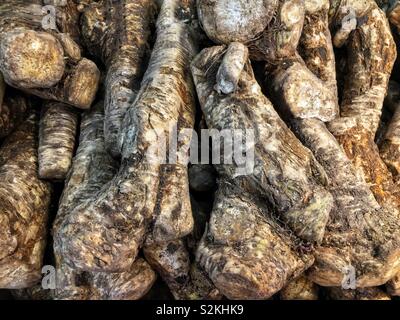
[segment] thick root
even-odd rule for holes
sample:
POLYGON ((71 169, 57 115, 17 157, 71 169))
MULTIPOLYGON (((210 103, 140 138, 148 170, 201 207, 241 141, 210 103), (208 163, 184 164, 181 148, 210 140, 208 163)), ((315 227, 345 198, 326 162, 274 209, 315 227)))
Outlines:
POLYGON ((330 123, 329 128, 344 148, 347 155, 353 162, 356 168, 362 172, 379 202, 398 207, 399 203, 398 190, 392 181, 392 177, 386 166, 379 155, 379 151, 374 141, 376 132, 379 126, 382 108, 390 76, 396 56, 396 49, 389 25, 384 13, 378 7, 374 1, 348 1, 345 7, 338 5, 339 1, 333 1, 336 14, 331 24, 342 20, 349 9, 353 10, 355 16, 364 22, 358 25, 356 30, 351 33, 346 45, 348 54, 347 67, 348 76, 346 78, 341 107, 341 117, 330 123))
POLYGON ((212 281, 222 294, 231 299, 267 299, 280 290, 292 279, 297 277, 313 264, 313 258, 311 254, 303 254, 296 248, 293 236, 276 223, 263 203, 247 194, 243 190, 226 183, 220 183, 217 199, 213 210, 209 228, 204 235, 197 250, 196 259, 199 265, 205 270, 212 281))
POLYGON ((353 267, 355 271, 355 279, 357 287, 379 286, 391 279, 400 269, 400 224, 397 211, 383 208, 377 202, 365 181, 360 177, 338 143, 321 121, 314 119, 307 120, 295 120, 294 125, 296 131, 305 145, 313 151, 317 159, 324 167, 330 180, 329 189, 335 199, 335 204, 330 216, 323 242, 315 249, 315 263, 309 270, 309 279, 322 286, 340 286, 345 276, 344 270, 349 266, 353 267))
POLYGON ((225 54, 217 74, 217 78, 216 91, 220 93, 227 94, 233 93, 237 88, 241 73, 244 67, 248 60, 248 51, 247 47, 240 43, 234 42, 235 43, 230 43, 225 54))
POLYGON ((0 238, 0 288, 16 289, 29 287, 37 283, 41 278, 42 261, 46 243, 48 210, 50 202, 51 186, 47 183, 39 180, 37 173, 38 167, 37 147, 38 133, 38 123, 36 114, 31 114, 27 120, 12 134, 5 141, 0 151, 0 228, 2 232, 0 238))
MULTIPOLYGON (((300 39, 299 52, 303 59, 308 69, 315 75, 324 82, 326 87, 329 89, 337 103, 338 92, 337 88, 336 71, 335 55, 332 42, 332 39, 329 27, 329 11, 330 7, 329 0, 321 0, 317 1, 311 0, 305 0, 305 21, 302 35, 300 39)), ((339 108, 337 104, 336 115, 339 115, 339 108)))
POLYGON ((339 108, 333 85, 330 89, 325 83, 309 70, 301 58, 298 56, 292 59, 289 59, 284 63, 279 64, 272 69, 268 67, 267 80, 272 78, 270 85, 272 89, 272 94, 279 105, 284 116, 291 116, 302 119, 313 118, 317 118, 324 122, 333 120, 339 115, 339 108))
MULTIPOLYGON (((68 215, 70 210, 96 195, 107 182, 111 180, 117 169, 118 163, 106 152, 103 129, 104 125, 104 115, 102 109, 102 103, 99 103, 94 110, 83 116, 79 147, 63 193, 53 231, 57 233, 61 223, 68 215)), ((152 286, 156 278, 155 273, 145 261, 140 258, 135 261, 127 271, 119 273, 97 273, 83 272, 67 265, 64 258, 62 243, 54 242, 54 248, 57 266, 57 286, 55 293, 55 299, 80 300, 96 299, 107 300, 121 299, 126 300, 135 300, 144 296, 152 286)))
POLYGON ((239 90, 233 94, 226 96, 219 95, 214 89, 216 71, 219 67, 221 54, 225 47, 213 47, 202 51, 192 64, 192 71, 196 85, 200 103, 210 129, 225 130, 254 130, 254 157, 251 162, 247 158, 246 167, 242 168, 240 163, 233 165, 221 165, 216 167, 222 177, 234 183, 250 193, 255 193, 266 199, 278 214, 281 219, 302 239, 312 242, 321 242, 333 200, 330 194, 325 189, 325 172, 317 162, 311 152, 300 143, 280 118, 267 98, 262 94, 261 90, 254 77, 250 64, 247 64, 241 76, 239 90), (249 167, 252 161, 255 167, 249 167))
POLYGON ((53 30, 44 31, 43 26, 47 13, 43 9, 41 1, 34 1, 29 4, 21 0, 12 0, 0 5, 0 69, 7 84, 43 98, 63 102, 84 109, 89 108, 96 94, 100 75, 99 71, 94 63, 82 57, 79 47, 70 35, 53 30))
MULTIPOLYGON (((121 136, 122 163, 118 172, 111 181, 98 192, 94 198, 89 199, 74 209, 60 224, 55 233, 55 239, 62 247, 63 255, 68 264, 82 270, 101 272, 121 272, 129 269, 136 258, 137 254, 147 235, 148 228, 155 217, 158 195, 163 189, 162 180, 166 178, 161 174, 163 166, 157 161, 148 160, 148 154, 159 133, 168 133, 171 126, 177 126, 178 132, 182 128, 187 128, 194 117, 194 99, 188 66, 196 51, 190 36, 190 31, 185 21, 192 15, 185 10, 186 6, 179 1, 165 1, 163 5, 158 19, 157 38, 148 69, 144 77, 141 89, 135 102, 126 113, 121 136)), ((188 190, 187 186, 178 186, 188 190)), ((181 232, 177 238, 182 237, 181 232)))
POLYGON ((118 138, 125 113, 134 101, 140 88, 140 83, 144 73, 149 51, 150 26, 154 19, 155 5, 153 0, 124 0, 119 2, 101 1, 90 5, 85 11, 83 18, 83 36, 90 51, 102 59, 107 68, 107 76, 105 82, 106 92, 105 117, 105 134, 107 148, 115 158, 121 155, 118 146, 118 138))
POLYGON ((232 42, 237 42, 246 43, 251 40, 256 38, 268 25, 274 16, 279 4, 279 0, 274 0, 270 1, 264 0, 253 0, 249 1, 239 0, 219 0, 215 1, 205 0, 197 0, 198 15, 203 28, 210 39, 217 43, 224 44, 228 44, 232 42))
POLYGON ((380 147, 380 154, 383 160, 393 175, 396 180, 399 178, 400 172, 400 111, 399 107, 394 114, 386 133, 383 141, 380 147))
POLYGON ((182 239, 170 242, 161 244, 145 246, 144 251, 145 258, 153 268, 154 268, 167 284, 176 299, 187 298, 188 294, 185 294, 184 289, 189 286, 190 278, 189 274, 191 265, 189 258, 189 254, 182 239))
POLYGON ((75 146, 75 138, 77 130, 78 120, 78 115, 75 110, 66 105, 55 102, 51 102, 46 104, 42 107, 42 111, 40 123, 39 140, 39 176, 41 179, 56 180, 64 180, 70 168, 75 146))

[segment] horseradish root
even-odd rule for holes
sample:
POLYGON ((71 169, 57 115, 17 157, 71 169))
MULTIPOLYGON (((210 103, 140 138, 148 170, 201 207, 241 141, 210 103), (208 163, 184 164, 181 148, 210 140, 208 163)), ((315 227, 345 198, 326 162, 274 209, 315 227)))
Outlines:
POLYGON ((219 189, 209 225, 197 250, 196 259, 201 267, 205 270, 212 281, 222 294, 231 299, 267 299, 284 287, 290 280, 297 277, 313 264, 313 258, 311 254, 304 254, 297 250, 295 239, 275 221, 263 202, 253 197, 242 190, 228 183, 219 183, 219 189))
POLYGON ((75 145, 75 139, 78 121, 78 115, 75 110, 64 104, 56 102, 47 102, 42 108, 42 112, 40 121, 39 144, 39 176, 41 179, 56 180, 64 180, 70 168, 75 145))
POLYGON ((140 83, 145 70, 149 49, 150 28, 155 11, 155 5, 153 0, 124 0, 120 1, 102 1, 93 3, 84 11, 82 28, 84 40, 91 52, 101 58, 107 68, 107 76, 105 82, 106 89, 105 108, 105 133, 107 149, 116 157, 120 155, 118 148, 118 138, 122 121, 127 110, 134 101, 140 88, 140 83))
POLYGON ((83 109, 89 108, 96 94, 100 75, 96 65, 91 61, 82 57, 78 44, 66 33, 61 33, 56 30, 57 25, 52 25, 52 17, 49 22, 47 13, 43 8, 42 1, 37 0, 30 3, 20 0, 13 0, 0 4, 0 69, 7 84, 45 99, 57 100, 83 109))
MULTIPOLYGON (((343 271, 348 264, 355 269, 357 286, 361 287, 382 285, 397 273, 400 259, 398 245, 400 240, 399 225, 396 221, 398 215, 396 210, 392 211, 380 206, 364 181, 347 158, 334 137, 330 134, 323 121, 334 120, 338 114, 331 113, 332 118, 323 118, 320 113, 308 109, 316 101, 316 97, 331 97, 323 99, 317 104, 321 110, 329 110, 337 98, 336 80, 334 75, 333 51, 330 38, 327 32, 328 6, 314 8, 312 2, 306 2, 308 22, 304 31, 308 33, 318 32, 319 36, 312 38, 303 37, 302 53, 308 62, 309 69, 313 72, 314 80, 303 77, 296 85, 296 78, 301 73, 292 71, 293 65, 284 71, 280 65, 272 74, 274 76, 272 84, 276 104, 287 116, 300 139, 306 147, 310 148, 325 170, 329 184, 328 189, 333 196, 334 203, 322 243, 315 247, 315 263, 308 272, 311 280, 322 286, 340 286, 343 280, 343 271), (302 93, 303 81, 310 86, 310 93, 301 97, 301 105, 292 99, 302 93), (293 91, 285 90, 285 85, 289 86, 293 91)), ((378 154, 377 160, 381 161, 378 154)))
POLYGON ((255 80, 251 66, 247 63, 241 75, 239 86, 241 88, 234 93, 226 96, 219 95, 214 89, 215 75, 221 62, 221 53, 226 49, 222 46, 205 49, 196 58, 192 64, 192 71, 201 105, 209 129, 226 130, 254 130, 254 137, 257 141, 249 141, 249 146, 255 149, 255 158, 243 164, 243 160, 231 165, 223 165, 217 166, 218 173, 226 179, 248 191, 265 198, 279 215, 282 220, 300 237, 309 242, 321 242, 332 205, 332 197, 326 190, 326 174, 309 150, 302 145, 279 117, 269 100, 262 94, 261 89, 255 80))
POLYGON ((382 285, 396 275, 400 268, 400 226, 397 211, 384 208, 378 204, 368 186, 362 178, 358 176, 356 170, 336 140, 327 129, 324 123, 316 119, 294 120, 294 129, 304 144, 313 151, 317 159, 323 166, 328 176, 330 183, 328 189, 334 197, 334 204, 322 243, 315 247, 315 263, 308 272, 309 279, 322 286, 341 286, 347 268, 353 270, 357 287, 366 287, 382 285))
POLYGON ((199 18, 203 28, 210 39, 217 43, 224 44, 228 44, 231 42, 238 42, 245 43, 258 37, 260 33, 264 31, 274 16, 279 4, 279 0, 273 0, 269 1, 263 0, 253 0, 249 1, 239 0, 219 0, 215 1, 203 0, 198 0, 197 3, 199 18))
POLYGON ((344 148, 347 155, 353 162, 357 169, 361 171, 378 201, 383 204, 398 206, 400 197, 395 196, 398 192, 393 184, 391 175, 384 163, 379 156, 379 151, 374 141, 375 135, 379 125, 383 103, 394 62, 396 58, 396 49, 389 25, 384 13, 380 10, 374 1, 349 1, 339 5, 339 1, 331 1, 331 5, 337 10, 332 15, 331 23, 340 23, 346 16, 351 9, 357 19, 362 19, 363 23, 359 23, 356 29, 350 33, 346 43, 347 53, 347 76, 345 80, 341 106, 341 117, 333 121, 329 125, 330 130, 344 148))
POLYGON ((0 3, 0 289, 0 295, 29 300, 126 300, 149 299, 204 300, 208 299, 307 300, 328 299, 351 300, 386 300, 400 294, 400 91, 396 50, 400 34, 400 5, 398 0, 12 0, 0 3))
POLYGON ((256 148, 253 161, 254 167, 240 167, 244 165, 235 158, 236 163, 216 166, 221 178, 216 201, 208 230, 204 236, 196 255, 200 265, 207 271, 212 281, 223 294, 230 298, 265 299, 271 296, 309 267, 313 260, 312 255, 302 254, 296 251, 296 242, 301 243, 301 239, 292 238, 288 230, 283 229, 275 220, 280 219, 290 227, 297 236, 311 243, 318 243, 322 240, 333 200, 329 192, 325 191, 326 175, 309 150, 304 148, 279 117, 255 80, 250 64, 246 63, 236 92, 226 96, 221 96, 214 90, 215 76, 221 62, 221 53, 225 51, 223 46, 203 50, 192 63, 192 71, 201 105, 209 128, 219 130, 254 129, 256 141, 248 141, 250 147, 256 148), (278 215, 274 217, 265 203, 272 207, 278 215), (280 273, 273 267, 275 263, 280 265, 280 273), (280 250, 271 249, 272 244, 279 246, 280 250))
MULTIPOLYGON (((90 113, 84 114, 81 127, 80 142, 60 203, 59 209, 53 230, 56 234, 61 223, 69 214, 69 210, 82 204, 96 195, 105 184, 111 180, 117 169, 117 162, 106 152, 103 130, 104 124, 103 103, 99 102, 90 113)), ((111 300, 116 299, 132 300, 141 298, 152 286, 156 277, 154 272, 144 260, 139 257, 126 271, 119 273, 82 272, 65 264, 62 242, 55 242, 54 248, 57 266, 57 286, 55 292, 55 298, 72 300, 101 299, 111 300)))
POLYGON ((42 261, 46 243, 48 211, 50 202, 51 186, 46 182, 39 180, 37 173, 38 167, 37 145, 38 135, 38 118, 36 114, 32 113, 27 120, 22 123, 15 132, 6 139, 0 150, 0 227, 2 231, 0 237, 0 288, 16 289, 29 287, 37 283, 41 278, 42 261))
MULTIPOLYGON (((187 119, 194 117, 193 102, 193 93, 189 71, 189 64, 196 51, 186 22, 191 13, 186 8, 186 1, 165 1, 161 9, 157 24, 157 38, 147 71, 142 82, 142 87, 135 102, 126 113, 121 134, 122 158, 119 170, 110 182, 105 185, 94 197, 75 207, 59 225, 55 233, 55 241, 59 243, 62 249, 64 258, 68 264, 82 270, 100 272, 122 272, 129 269, 136 258, 139 250, 146 238, 148 229, 155 215, 158 193, 164 190, 162 178, 163 165, 158 161, 153 161, 149 155, 151 150, 150 146, 155 143, 158 134, 167 134, 174 125, 179 130, 186 127, 187 119)), ((185 188, 182 184, 178 188, 185 188)), ((179 233, 182 228, 178 226, 179 233)), ((186 231, 178 236, 183 236, 186 231)))
POLYGON ((379 288, 365 288, 354 290, 345 290, 341 288, 327 288, 329 298, 333 300, 391 300, 390 296, 379 288))

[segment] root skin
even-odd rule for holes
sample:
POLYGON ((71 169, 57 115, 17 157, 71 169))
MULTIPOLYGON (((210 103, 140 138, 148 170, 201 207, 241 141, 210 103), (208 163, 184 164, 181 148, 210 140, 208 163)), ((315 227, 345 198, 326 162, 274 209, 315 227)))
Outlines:
POLYGON ((0 288, 18 289, 32 286, 38 282, 41 278, 42 261, 46 244, 48 211, 51 193, 51 186, 47 183, 40 180, 37 175, 38 165, 37 149, 38 129, 38 119, 36 114, 31 114, 27 120, 19 126, 17 130, 8 137, 2 146, 0 153, 0 228, 2 232, 0 238, 0 288))
POLYGON ((56 102, 49 102, 43 106, 40 123, 39 140, 39 175, 41 179, 54 180, 64 180, 70 168, 75 146, 75 138, 77 130, 78 120, 78 113, 67 105, 56 102))
POLYGON ((114 157, 119 157, 118 140, 124 115, 137 96, 145 69, 149 54, 150 27, 154 19, 155 5, 153 0, 124 0, 119 2, 102 1, 98 3, 93 3, 86 9, 83 19, 83 36, 90 50, 103 61, 107 68, 107 74, 105 82, 106 91, 105 120, 105 132, 107 148, 114 157))
POLYGON ((192 72, 194 77, 201 106, 209 128, 221 130, 242 129, 250 128, 255 130, 256 146, 254 164, 254 170, 250 174, 242 175, 237 174, 238 165, 224 165, 216 166, 221 176, 251 193, 255 193, 266 198, 279 215, 281 219, 291 227, 297 235, 307 241, 318 242, 322 240, 324 230, 332 204, 332 197, 324 188, 325 174, 309 150, 303 147, 280 118, 267 98, 262 94, 261 89, 255 80, 251 67, 248 63, 241 75, 240 84, 240 90, 226 97, 220 95, 214 90, 215 74, 220 62, 220 53, 225 49, 221 47, 213 47, 202 51, 192 64, 192 72))
POLYGON ((292 279, 297 277, 313 264, 313 255, 299 253, 293 245, 293 238, 270 217, 268 210, 262 203, 258 202, 240 189, 225 183, 220 183, 209 227, 204 234, 196 253, 196 261, 206 272, 216 287, 229 299, 267 299, 280 290, 292 279))
POLYGON ((341 147, 322 122, 315 119, 294 120, 295 131, 301 139, 303 143, 311 149, 326 171, 330 180, 329 190, 335 200, 335 204, 330 216, 323 242, 315 248, 315 263, 308 272, 308 277, 314 282, 323 286, 340 286, 344 278, 343 269, 350 265, 356 269, 356 282, 358 287, 379 286, 391 279, 398 271, 400 267, 400 227, 397 210, 384 208, 379 205, 362 176, 359 176, 351 161, 347 158, 341 147))
POLYGON ((244 67, 248 60, 248 51, 247 47, 240 43, 230 43, 224 56, 224 57, 217 74, 217 83, 216 88, 217 92, 227 94, 233 93, 237 88, 241 73, 244 67))
POLYGON ((59 13, 66 9, 62 22, 61 31, 43 29, 43 22, 47 13, 43 12, 41 0, 29 4, 20 0, 12 0, 0 5, 0 70, 3 74, 6 83, 16 88, 38 96, 44 99, 53 100, 69 104, 82 109, 89 109, 97 91, 100 75, 98 68, 93 62, 81 57, 79 47, 73 39, 77 35, 62 23, 75 27, 79 24, 68 15, 73 11, 73 3, 68 0, 68 8, 60 9, 59 13))
MULTIPOLYGON (((135 102, 126 113, 121 136, 122 163, 119 170, 112 180, 101 189, 93 199, 75 208, 61 223, 54 237, 63 247, 64 257, 68 264, 82 270, 100 272, 122 272, 130 268, 146 238, 148 229, 158 216, 156 212, 158 197, 163 186, 162 179, 168 179, 161 174, 163 170, 162 164, 147 160, 147 152, 155 140, 154 130, 159 128, 163 132, 168 132, 171 125, 178 124, 178 128, 190 128, 194 117, 194 99, 188 66, 195 53, 195 49, 187 26, 183 21, 187 18, 181 13, 178 19, 176 15, 181 1, 168 1, 163 4, 158 20, 158 36, 147 71, 144 77, 141 89, 135 102)), ((185 207, 181 206, 175 216, 188 216, 185 207)), ((188 181, 176 187, 188 189, 188 181)), ((180 232, 178 238, 185 234, 180 232)))
MULTIPOLYGON (((80 205, 93 198, 107 182, 111 180, 117 169, 118 163, 106 152, 104 138, 104 122, 103 103, 101 102, 95 106, 94 110, 83 115, 79 148, 73 162, 60 203, 59 209, 53 229, 56 234, 64 219, 68 217, 71 209, 80 205)), ((54 295, 56 299, 71 300, 135 300, 144 296, 151 288, 156 278, 155 273, 143 259, 138 258, 126 271, 119 273, 83 272, 66 264, 62 243, 55 241, 54 248, 57 266, 57 288, 54 295)))

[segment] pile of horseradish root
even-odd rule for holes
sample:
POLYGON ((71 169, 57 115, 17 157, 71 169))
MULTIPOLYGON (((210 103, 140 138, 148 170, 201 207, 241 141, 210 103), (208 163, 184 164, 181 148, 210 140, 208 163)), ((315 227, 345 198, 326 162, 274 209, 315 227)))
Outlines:
POLYGON ((143 0, 7 0, 0 3, 0 297, 19 299, 128 299, 348 299, 385 300, 400 295, 400 79, 396 43, 400 44, 400 0, 143 0))

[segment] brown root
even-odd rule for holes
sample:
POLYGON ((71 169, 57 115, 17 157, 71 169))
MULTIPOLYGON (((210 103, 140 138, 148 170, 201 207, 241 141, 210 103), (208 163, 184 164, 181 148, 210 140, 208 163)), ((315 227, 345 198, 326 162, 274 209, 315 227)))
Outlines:
POLYGON ((27 120, 13 133, 6 139, 0 151, 0 228, 2 232, 0 238, 0 288, 16 289, 29 287, 37 283, 41 278, 42 261, 46 244, 48 211, 50 202, 51 186, 47 183, 39 180, 37 173, 38 167, 37 145, 38 135, 38 123, 36 114, 31 114, 27 120))

